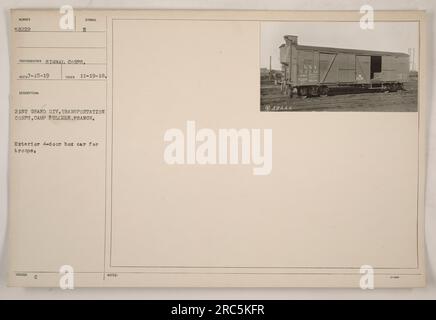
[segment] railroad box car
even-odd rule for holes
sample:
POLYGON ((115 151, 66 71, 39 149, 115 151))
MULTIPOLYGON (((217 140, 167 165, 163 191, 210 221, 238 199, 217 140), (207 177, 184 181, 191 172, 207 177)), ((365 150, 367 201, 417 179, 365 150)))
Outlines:
POLYGON ((404 53, 334 48, 299 45, 297 36, 284 36, 285 43, 280 46, 280 59, 283 76, 282 89, 291 94, 296 92, 301 96, 310 96, 327 95, 332 88, 353 88, 370 90, 371 89, 395 91, 403 88, 403 83, 408 81, 409 73, 409 55, 404 53))

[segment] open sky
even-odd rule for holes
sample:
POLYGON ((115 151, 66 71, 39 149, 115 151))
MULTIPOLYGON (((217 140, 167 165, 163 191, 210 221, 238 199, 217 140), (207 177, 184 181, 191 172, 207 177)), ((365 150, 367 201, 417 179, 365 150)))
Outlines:
POLYGON ((415 48, 415 68, 418 68, 419 56, 419 24, 416 22, 375 22, 375 28, 372 30, 362 30, 358 22, 261 22, 261 67, 269 68, 269 57, 272 56, 272 68, 280 70, 279 53, 278 47, 284 42, 283 35, 294 35, 298 36, 298 43, 302 45, 307 45, 357 49, 383 51, 403 52, 407 54, 409 48, 415 48))

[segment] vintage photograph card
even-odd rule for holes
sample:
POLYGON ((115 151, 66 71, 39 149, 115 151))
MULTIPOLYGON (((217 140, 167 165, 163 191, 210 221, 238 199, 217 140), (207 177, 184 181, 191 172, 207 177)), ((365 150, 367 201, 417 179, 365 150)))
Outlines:
POLYGON ((425 98, 425 13, 416 11, 337 12, 283 11, 199 11, 79 10, 67 6, 59 10, 11 10, 10 24, 11 72, 9 206, 9 285, 23 287, 338 287, 425 287, 424 212, 426 103, 425 98))

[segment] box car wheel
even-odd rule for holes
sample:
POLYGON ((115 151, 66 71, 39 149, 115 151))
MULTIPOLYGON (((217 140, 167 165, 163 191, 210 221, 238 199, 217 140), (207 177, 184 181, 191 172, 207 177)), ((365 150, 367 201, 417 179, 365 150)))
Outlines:
POLYGON ((319 87, 317 86, 311 86, 309 89, 309 96, 313 97, 315 96, 319 96, 319 87))
POLYGON ((306 87, 299 87, 298 90, 298 94, 301 98, 305 99, 303 98, 307 98, 308 94, 308 88, 306 87))
POLYGON ((399 88, 399 85, 397 83, 393 83, 392 85, 391 83, 390 91, 393 92, 397 92, 399 88))
POLYGON ((328 95, 329 89, 327 86, 321 86, 319 89, 319 95, 322 97, 326 97, 328 95))
POLYGON ((389 92, 393 92, 397 91, 395 85, 396 84, 390 83, 388 85, 387 83, 385 87, 386 91, 385 89, 386 94, 387 92, 391 93, 389 92))

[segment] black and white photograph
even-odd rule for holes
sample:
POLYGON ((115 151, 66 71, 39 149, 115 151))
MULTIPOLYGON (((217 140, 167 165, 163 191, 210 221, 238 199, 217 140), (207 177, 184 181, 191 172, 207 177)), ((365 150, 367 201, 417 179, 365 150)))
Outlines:
POLYGON ((418 112, 419 28, 418 22, 377 22, 370 28, 365 29, 357 22, 262 22, 261 27, 260 98, 260 111, 346 111, 369 112, 418 112))

